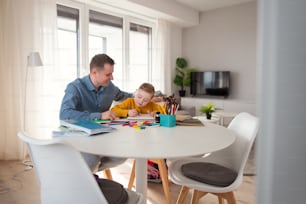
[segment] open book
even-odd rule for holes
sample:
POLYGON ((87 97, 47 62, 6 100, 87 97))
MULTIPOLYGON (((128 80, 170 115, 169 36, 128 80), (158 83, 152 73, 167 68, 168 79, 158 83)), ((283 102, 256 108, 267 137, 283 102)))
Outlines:
POLYGON ((84 121, 66 120, 61 120, 60 123, 61 125, 66 127, 72 130, 78 130, 86 132, 88 135, 92 135, 102 133, 111 132, 115 129, 114 128, 104 125, 100 124, 90 121, 84 121))

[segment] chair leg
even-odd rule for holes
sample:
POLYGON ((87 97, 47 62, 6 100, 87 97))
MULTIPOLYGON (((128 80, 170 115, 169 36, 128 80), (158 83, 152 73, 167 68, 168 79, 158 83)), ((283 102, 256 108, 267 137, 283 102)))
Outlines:
POLYGON ((183 204, 187 195, 188 191, 189 193, 189 188, 185 186, 182 186, 180 192, 180 193, 176 202, 176 204, 183 204))
POLYGON ((168 172, 166 166, 165 160, 163 159, 159 159, 157 160, 153 160, 158 164, 159 172, 160 170, 160 175, 162 182, 164 193, 168 204, 171 204, 171 199, 169 185, 168 172))
POLYGON ((132 168, 129 181, 128 185, 128 189, 130 189, 131 190, 133 186, 135 178, 135 162, 136 162, 134 159, 132 168))
POLYGON ((218 200, 219 204, 224 204, 224 202, 222 201, 224 201, 222 197, 220 196, 218 196, 218 200))
POLYGON ((103 170, 105 178, 112 180, 113 179, 112 176, 110 169, 104 169, 104 172, 103 170))
POLYGON ((214 195, 218 195, 216 196, 220 197, 224 198, 227 202, 227 204, 236 204, 235 195, 234 197, 234 193, 232 190, 231 192, 223 193, 218 193, 214 195))
POLYGON ((193 204, 198 204, 199 199, 207 194, 207 192, 202 192, 197 190, 193 190, 191 202, 193 204))

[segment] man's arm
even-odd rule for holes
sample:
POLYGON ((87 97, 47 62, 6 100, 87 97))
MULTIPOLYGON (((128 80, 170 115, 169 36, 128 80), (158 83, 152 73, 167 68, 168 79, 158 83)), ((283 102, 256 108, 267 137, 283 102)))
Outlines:
POLYGON ((80 107, 81 99, 79 94, 77 90, 72 85, 68 85, 63 98, 60 110, 60 120, 74 119, 75 120, 87 120, 100 119, 101 115, 101 113, 97 112, 89 113, 91 112, 81 110, 77 107, 80 107))

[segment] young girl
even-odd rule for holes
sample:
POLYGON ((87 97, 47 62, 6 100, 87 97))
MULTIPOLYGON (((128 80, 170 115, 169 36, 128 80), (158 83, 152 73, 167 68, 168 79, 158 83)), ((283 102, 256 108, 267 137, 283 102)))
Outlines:
POLYGON ((121 103, 115 106, 111 109, 116 115, 116 117, 134 117, 140 114, 149 114, 154 117, 155 117, 156 112, 159 112, 163 114, 165 113, 165 111, 162 106, 159 105, 152 101, 153 95, 154 97, 155 90, 153 85, 149 83, 144 83, 136 90, 134 98, 129 98, 125 100, 121 103))
MULTIPOLYGON (((128 116, 132 117, 136 116, 140 114, 149 114, 154 117, 155 117, 156 112, 160 112, 161 114, 165 114, 165 111, 163 107, 159 105, 152 101, 155 92, 154 87, 154 86, 148 83, 144 83, 136 90, 134 98, 129 98, 125 100, 121 103, 115 106, 111 109, 116 115, 116 117, 128 117, 128 116)), ((148 160, 148 170, 147 175, 148 181, 155 182, 161 182, 159 171, 157 164, 153 163, 153 162, 148 160)))

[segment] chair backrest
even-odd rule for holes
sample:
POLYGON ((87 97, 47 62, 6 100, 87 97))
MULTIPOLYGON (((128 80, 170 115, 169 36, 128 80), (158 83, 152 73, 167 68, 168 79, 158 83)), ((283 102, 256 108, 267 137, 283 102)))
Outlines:
POLYGON ((40 184, 41 194, 41 204, 65 204, 69 203, 80 204, 88 203, 93 204, 107 204, 107 202, 90 170, 80 153, 70 146, 60 142, 60 138, 49 140, 40 140, 28 136, 22 132, 18 132, 18 136, 28 145, 30 155, 40 184))
POLYGON ((259 123, 258 118, 246 112, 242 112, 237 115, 231 122, 227 128, 231 130, 236 134, 236 138, 233 144, 226 148, 219 151, 213 153, 209 156, 207 158, 208 161, 212 161, 215 163, 221 164, 234 170, 239 174, 243 174, 243 171, 245 166, 250 152, 256 136, 258 132, 259 123))

